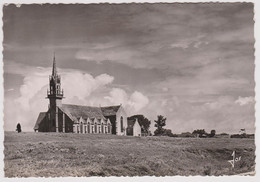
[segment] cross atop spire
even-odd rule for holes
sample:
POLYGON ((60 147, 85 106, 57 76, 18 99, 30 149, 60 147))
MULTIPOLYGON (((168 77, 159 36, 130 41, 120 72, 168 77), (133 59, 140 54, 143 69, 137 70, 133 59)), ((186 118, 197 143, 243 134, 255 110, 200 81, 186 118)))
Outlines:
POLYGON ((53 63, 52 76, 56 76, 57 75, 56 62, 55 57, 55 53, 54 51, 53 63))

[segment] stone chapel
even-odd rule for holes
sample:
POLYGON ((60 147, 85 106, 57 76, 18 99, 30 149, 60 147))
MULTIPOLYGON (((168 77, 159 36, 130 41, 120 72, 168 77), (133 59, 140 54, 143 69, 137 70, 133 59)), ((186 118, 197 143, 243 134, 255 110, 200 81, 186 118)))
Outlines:
POLYGON ((47 91, 47 99, 49 99, 49 106, 47 112, 40 112, 38 118, 34 127, 34 130, 40 132, 62 132, 66 133, 70 132, 77 133, 89 133, 93 134, 98 133, 110 134, 121 135, 126 135, 127 127, 127 115, 122 105, 118 105, 105 107, 98 107, 64 104, 61 102, 64 97, 64 92, 61 86, 61 78, 57 71, 56 64, 55 55, 53 61, 52 73, 49 77, 49 88, 47 91))

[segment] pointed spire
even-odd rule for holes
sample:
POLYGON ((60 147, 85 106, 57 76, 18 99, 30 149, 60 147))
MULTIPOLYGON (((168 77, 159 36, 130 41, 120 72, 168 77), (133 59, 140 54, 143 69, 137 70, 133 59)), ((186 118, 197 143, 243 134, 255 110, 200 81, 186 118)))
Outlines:
POLYGON ((55 76, 57 75, 56 62, 55 57, 55 53, 54 51, 53 64, 52 75, 55 76))

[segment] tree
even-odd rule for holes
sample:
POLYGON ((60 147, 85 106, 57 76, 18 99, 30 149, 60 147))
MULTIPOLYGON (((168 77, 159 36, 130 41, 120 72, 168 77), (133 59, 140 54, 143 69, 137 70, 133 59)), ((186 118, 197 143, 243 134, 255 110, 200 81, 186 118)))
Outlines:
POLYGON ((194 135, 189 132, 184 132, 179 135, 181 137, 194 137, 194 135))
POLYGON ((204 135, 208 135, 205 131, 204 129, 196 129, 198 130, 194 130, 192 133, 192 134, 196 135, 200 135, 198 136, 201 137, 204 135))
POLYGON ((216 130, 211 130, 209 137, 210 135, 210 137, 214 137, 216 133, 216 130))
POLYGON ((147 134, 149 133, 149 129, 150 127, 151 121, 148 119, 143 115, 134 115, 128 118, 129 119, 133 120, 138 119, 138 122, 141 127, 142 132, 146 133, 147 134))
POLYGON ((168 118, 163 117, 165 116, 159 115, 157 116, 157 120, 154 120, 155 124, 155 128, 156 126, 157 128, 154 133, 156 135, 163 135, 165 129, 163 128, 166 124, 166 119, 168 118))
POLYGON ((174 137, 174 135, 171 130, 172 129, 164 129, 164 131, 162 135, 165 136, 174 137))

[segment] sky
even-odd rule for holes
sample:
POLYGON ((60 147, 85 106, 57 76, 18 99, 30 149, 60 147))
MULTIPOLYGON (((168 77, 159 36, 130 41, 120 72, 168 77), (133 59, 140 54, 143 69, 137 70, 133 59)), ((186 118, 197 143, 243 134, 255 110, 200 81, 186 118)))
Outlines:
POLYGON ((248 133, 255 133, 254 50, 254 38, 253 3, 210 3, 162 4, 117 4, 53 5, 49 4, 37 5, 22 5, 18 8, 14 5, 8 5, 3 8, 3 25, 4 39, 3 43, 4 81, 4 130, 9 131, 14 131, 17 123, 21 123, 23 131, 32 131, 39 112, 47 111, 48 107, 47 93, 48 81, 51 71, 54 51, 65 97, 62 103, 96 106, 123 105, 128 115, 141 114, 151 120, 151 130, 154 131, 154 122, 160 114, 167 118, 165 128, 171 129, 173 133, 190 132, 196 129, 204 129, 209 133, 213 128, 218 133, 238 133, 240 129, 245 128, 248 133))

